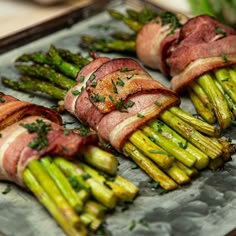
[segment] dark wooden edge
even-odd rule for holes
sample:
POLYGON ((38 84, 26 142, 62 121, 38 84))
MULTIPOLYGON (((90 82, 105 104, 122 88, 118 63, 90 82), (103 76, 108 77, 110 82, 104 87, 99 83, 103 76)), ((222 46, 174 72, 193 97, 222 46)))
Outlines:
POLYGON ((16 48, 48 35, 53 33, 64 28, 69 28, 74 24, 98 13, 105 9, 105 7, 109 4, 110 0, 95 0, 86 5, 78 9, 74 9, 58 16, 43 22, 33 27, 30 27, 16 33, 12 34, 0 39, 0 54, 16 48))

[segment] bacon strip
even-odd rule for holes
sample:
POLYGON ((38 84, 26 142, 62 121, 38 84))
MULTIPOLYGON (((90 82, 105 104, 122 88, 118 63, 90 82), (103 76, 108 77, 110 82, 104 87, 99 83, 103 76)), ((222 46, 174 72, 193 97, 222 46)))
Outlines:
POLYGON ((22 175, 27 163, 34 159, 38 159, 46 154, 63 156, 69 158, 75 157, 81 147, 89 143, 93 143, 97 142, 97 137, 92 133, 85 137, 82 137, 72 131, 65 132, 65 130, 61 125, 62 121, 60 116, 54 111, 44 107, 17 100, 16 98, 5 95, 1 93, 0 116, 1 137, 0 140, 0 180, 5 180, 12 181, 19 185, 24 186, 22 179, 22 175), (49 131, 45 134, 48 144, 39 149, 33 148, 28 145, 33 142, 38 136, 37 132, 30 133, 27 128, 23 127, 22 124, 28 124, 32 125, 38 121, 40 121, 50 126, 49 131))
POLYGON ((65 99, 65 108, 73 114, 84 124, 86 124, 96 131, 102 142, 111 143, 116 150, 121 152, 124 143, 130 135, 142 125, 152 119, 156 118, 164 110, 171 106, 178 105, 180 101, 176 94, 162 85, 151 77, 135 60, 120 58, 104 61, 99 67, 93 67, 94 71, 88 70, 90 75, 83 74, 85 79, 86 87, 81 93, 72 96, 71 93, 81 87, 80 82, 69 91, 65 99), (104 98, 104 100, 96 100, 92 98, 95 94, 100 98, 104 98))
POLYGON ((236 30, 219 22, 211 16, 205 15, 199 15, 201 16, 194 17, 185 22, 181 28, 175 30, 174 34, 170 34, 167 27, 169 25, 161 25, 161 23, 155 24, 156 21, 154 20, 145 25, 138 34, 136 41, 136 49, 138 58, 147 66, 155 69, 159 69, 166 76, 172 77, 171 82, 172 88, 178 93, 184 90, 186 86, 201 74, 219 67, 235 64, 236 48, 236 30), (221 57, 227 58, 227 62, 222 60, 221 57))

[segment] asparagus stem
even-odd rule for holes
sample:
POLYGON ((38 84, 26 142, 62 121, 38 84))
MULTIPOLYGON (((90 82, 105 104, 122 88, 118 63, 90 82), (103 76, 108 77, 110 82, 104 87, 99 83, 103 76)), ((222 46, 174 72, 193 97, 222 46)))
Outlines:
POLYGON ((124 145, 123 149, 124 153, 125 154, 130 157, 131 157, 134 162, 149 175, 152 179, 160 184, 160 186, 166 190, 173 190, 177 188, 179 186, 173 180, 157 167, 157 165, 141 153, 132 143, 128 142, 127 141, 124 145))
POLYGON ((73 64, 67 62, 63 60, 56 48, 52 45, 51 46, 48 53, 54 66, 65 75, 73 79, 75 79, 76 78, 78 73, 80 70, 81 69, 77 66, 73 64))
POLYGON ((137 21, 135 21, 135 20, 128 17, 123 14, 122 14, 119 12, 111 9, 109 10, 108 11, 108 12, 112 17, 116 19, 124 22, 129 28, 135 32, 137 32, 142 28, 143 24, 141 24, 137 21))
POLYGON ((60 192, 60 191, 56 186, 51 178, 44 169, 40 163, 36 160, 32 160, 27 166, 42 187, 48 194, 53 200, 60 210, 66 217, 68 221, 73 227, 77 228, 77 227, 81 228, 81 222, 79 217, 60 192))
POLYGON ((229 107, 231 112, 232 112, 232 116, 231 119, 234 120, 236 116, 236 104, 228 94, 224 92, 224 90, 220 83, 216 80, 214 80, 214 81, 216 85, 223 95, 229 107))
POLYGON ((134 53, 135 51, 135 45, 136 45, 134 40, 122 40, 106 39, 102 39, 86 35, 83 35, 81 38, 81 42, 80 46, 83 48, 87 48, 93 51, 98 51, 106 53, 109 52, 127 52, 134 53))
POLYGON ((178 161, 176 161, 175 164, 182 170, 187 174, 185 175, 187 175, 191 178, 197 176, 198 174, 198 172, 196 168, 192 167, 190 168, 186 166, 182 163, 178 161))
POLYGON ((213 112, 213 106, 209 99, 208 95, 205 92, 199 84, 195 81, 193 81, 190 85, 191 88, 197 96, 208 109, 213 112))
POLYGON ((44 65, 48 65, 53 66, 51 61, 50 59, 45 53, 41 52, 35 52, 31 54, 24 54, 17 58, 16 61, 17 62, 33 62, 44 65))
POLYGON ((216 86, 211 75, 210 74, 206 74, 201 76, 197 79, 198 82, 205 91, 209 97, 210 100, 213 105, 216 116, 219 124, 222 129, 225 129, 230 126, 231 122, 231 116, 229 108, 227 103, 225 100, 223 95, 216 86))
POLYGON ((171 127, 182 136, 185 138, 195 146, 207 154, 210 158, 214 159, 222 154, 222 150, 221 150, 216 146, 212 143, 210 139, 204 136, 193 128, 192 126, 183 121, 172 113, 172 112, 165 110, 160 116, 161 120, 171 127))
POLYGON ((65 60, 76 65, 81 69, 82 68, 90 62, 90 60, 89 59, 84 57, 79 53, 73 53, 69 50, 64 49, 60 48, 56 49, 58 50, 60 56, 65 60))
POLYGON ((188 92, 191 100, 197 112, 206 122, 210 124, 214 124, 216 122, 216 118, 214 112, 213 112, 207 108, 204 104, 193 91, 189 88, 188 87, 188 92))
POLYGON ((189 167, 191 167, 195 164, 196 160, 196 158, 190 153, 187 152, 176 144, 163 136, 157 132, 154 131, 151 127, 145 126, 143 128, 142 126, 142 131, 154 142, 158 145, 162 147, 165 151, 167 151, 171 154, 177 159, 184 164, 189 167))
POLYGON ((165 137, 170 140, 174 143, 180 147, 181 147, 186 151, 192 154, 196 159, 195 167, 200 170, 206 168, 209 162, 209 159, 207 155, 198 148, 197 148, 185 139, 172 129, 169 127, 164 123, 159 120, 154 120, 148 123, 148 125, 156 132, 161 134, 165 137))
POLYGON ((225 92, 229 95, 235 104, 236 104, 236 85, 231 78, 230 74, 229 73, 228 69, 224 68, 222 68, 215 71, 215 77, 222 87, 225 92))
POLYGON ((76 85, 76 81, 74 81, 57 72, 53 69, 49 67, 43 66, 37 64, 29 66, 30 65, 16 65, 20 72, 24 74, 24 75, 31 76, 38 78, 44 78, 48 80, 52 83, 64 89, 68 90, 76 85))
POLYGON ((114 178, 111 181, 109 178, 107 179, 102 175, 94 169, 83 163, 80 163, 80 164, 84 170, 88 173, 95 179, 101 182, 102 183, 104 183, 109 186, 117 197, 117 198, 122 200, 125 201, 133 201, 136 196, 138 192, 138 188, 126 179, 118 175, 114 178))
POLYGON ((26 77, 21 77, 22 81, 21 82, 17 81, 14 81, 6 78, 2 78, 2 83, 6 86, 15 90, 19 90, 28 92, 31 91, 39 91, 48 94, 49 96, 54 98, 58 100, 64 100, 64 98, 66 94, 66 90, 61 89, 48 82, 43 81, 26 77))
POLYGON ((219 137, 220 133, 220 130, 216 128, 216 127, 205 122, 201 120, 196 118, 189 114, 185 111, 178 107, 172 107, 168 110, 172 112, 177 116, 189 124, 191 124, 194 128, 200 132, 205 134, 209 136, 218 137, 219 137))
POLYGON ((77 213, 81 212, 83 208, 83 204, 79 198, 75 191, 71 186, 64 174, 62 172, 56 165, 53 161, 48 158, 50 157, 45 157, 40 160, 40 161, 47 172, 51 177, 54 181, 66 199, 77 213))
POLYGON ((168 169, 173 163, 174 159, 174 157, 170 155, 170 154, 160 147, 153 142, 140 130, 139 130, 135 132, 129 137, 129 141, 135 145, 142 153, 153 160, 158 166, 164 169, 168 169))
POLYGON ((229 70, 230 77, 235 84, 236 84, 236 68, 234 67, 232 68, 227 69, 229 70))
POLYGON ((87 212, 97 217, 98 218, 104 218, 106 210, 108 209, 106 208, 102 205, 97 202, 96 202, 92 200, 88 200, 85 205, 83 210, 85 211, 83 212, 87 212))
POLYGON ((179 168, 174 162, 171 167, 168 169, 166 171, 171 178, 175 180, 178 184, 182 185, 190 182, 191 181, 188 175, 180 168, 179 168))
POLYGON ((87 226, 90 230, 94 231, 98 230, 98 228, 102 225, 103 221, 102 219, 97 218, 92 214, 91 214, 88 212, 83 212, 80 217, 81 217, 81 220, 85 226, 87 226))
POLYGON ((55 157, 55 162, 58 166, 64 173, 67 177, 73 177, 77 179, 80 184, 87 186, 91 189, 91 192, 94 198, 105 206, 111 209, 115 207, 116 203, 116 197, 114 193, 108 188, 106 186, 90 176, 80 167, 79 163, 73 163, 65 160, 65 159, 59 157, 55 157))
POLYGON ((83 156, 83 160, 92 166, 111 175, 113 175, 117 174, 118 162, 117 158, 114 155, 95 146, 89 145, 88 145, 80 150, 80 154, 83 156))
POLYGON ((83 227, 82 223, 80 229, 78 229, 78 227, 75 229, 68 220, 68 219, 60 209, 54 202, 48 194, 41 186, 41 185, 34 176, 32 172, 27 168, 26 168, 23 173, 23 180, 26 185, 32 192, 37 198, 42 205, 44 205, 49 212, 62 228, 68 236, 83 236, 87 235, 85 227, 83 227))

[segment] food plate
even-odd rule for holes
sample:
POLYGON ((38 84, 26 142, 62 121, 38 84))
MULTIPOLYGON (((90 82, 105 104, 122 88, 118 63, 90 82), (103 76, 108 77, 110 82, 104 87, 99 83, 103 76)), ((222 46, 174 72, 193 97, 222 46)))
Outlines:
MULTIPOLYGON (((118 207, 114 213, 110 214, 106 221, 106 235, 123 236, 136 236, 173 235, 178 236, 187 235, 196 236, 209 235, 220 236, 229 234, 236 226, 236 156, 234 155, 233 160, 227 163, 223 169, 214 172, 210 171, 203 171, 200 176, 190 184, 168 193, 164 193, 159 189, 152 188, 149 182, 149 178, 129 160, 123 157, 119 157, 120 164, 119 169, 119 173, 127 178, 135 184, 140 187, 140 193, 136 200, 132 204, 118 207)), ((20 188, 12 184, 5 182, 0 182, 0 235, 11 236, 43 236, 47 235, 54 236, 64 236, 63 232, 44 208, 37 201, 31 194, 20 188), (10 191, 6 194, 4 194, 8 188, 10 191)), ((103 8, 101 12, 84 20, 79 21, 69 28, 62 29, 47 36, 38 39, 24 46, 19 47, 0 55, 0 69, 1 75, 15 80, 18 76, 17 72, 13 65, 14 60, 19 56, 24 53, 40 50, 47 50, 52 43, 57 47, 62 47, 74 51, 79 51, 86 53, 78 48, 79 39, 81 35, 86 34, 105 35, 109 29, 103 25, 107 25, 113 29, 122 27, 118 23, 113 21, 103 8)), ((45 96, 34 96, 25 93, 13 91, 6 88, 0 83, 1 91, 21 99, 50 107, 55 102, 45 96)), ((111 1, 108 6, 123 12, 134 1, 111 1)), ((159 73, 154 71, 148 70, 153 76, 167 86, 170 86, 169 81, 159 73)), ((187 99, 183 98, 181 107, 191 112, 195 111, 187 99)), ((66 121, 74 122, 70 127, 76 127, 76 122, 74 118, 65 112, 62 117, 66 121)), ((230 136, 236 143, 236 135, 235 128, 226 132, 225 136, 230 136)), ((141 3, 137 1, 132 7, 139 7, 141 3)), ((109 57, 120 57, 121 55, 113 54, 109 57)))

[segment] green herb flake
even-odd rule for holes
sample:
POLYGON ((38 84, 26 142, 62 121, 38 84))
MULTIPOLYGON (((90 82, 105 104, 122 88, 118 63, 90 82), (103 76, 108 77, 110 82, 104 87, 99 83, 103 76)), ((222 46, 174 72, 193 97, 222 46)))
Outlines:
POLYGON ((89 78, 89 81, 92 82, 96 77, 93 73, 89 78))
POLYGON ((124 81, 119 78, 118 77, 116 84, 123 87, 125 85, 124 81))
POLYGON ((178 145, 180 147, 184 149, 186 149, 188 145, 188 142, 182 143, 183 142, 179 142, 178 145))
POLYGON ((138 118, 144 118, 145 116, 139 113, 137 115, 138 118))
POLYGON ((150 153, 157 154, 168 155, 168 153, 167 152, 158 150, 150 149, 149 151, 150 153))
POLYGON ((94 87, 98 86, 97 85, 97 82, 92 82, 91 86, 94 87))
POLYGON ((223 82, 229 81, 229 78, 224 78, 220 80, 223 82))
POLYGON ((64 135, 68 136, 70 133, 71 132, 67 129, 64 130, 64 135))
POLYGON ((162 106, 162 103, 157 101, 153 103, 158 106, 162 106))
POLYGON ((149 226, 148 222, 144 219, 143 218, 139 220, 139 223, 144 226, 144 227, 149 228, 149 226))
POLYGON ((225 38, 227 35, 224 29, 218 26, 216 26, 215 31, 216 34, 222 34, 225 38))
POLYGON ((114 102, 114 98, 110 95, 109 94, 109 98, 112 102, 113 104, 114 102))
POLYGON ((129 101, 125 103, 124 107, 127 108, 131 107, 136 103, 130 100, 129 101))
POLYGON ((47 124, 42 120, 37 119, 36 122, 31 123, 29 124, 25 124, 21 123, 20 126, 21 126, 28 130, 29 133, 37 133, 37 137, 35 137, 34 136, 33 141, 30 142, 28 146, 38 151, 42 149, 43 148, 48 146, 48 142, 47 133, 52 129, 51 124, 47 124))
POLYGON ((114 93, 116 93, 117 95, 118 91, 115 83, 113 80, 111 80, 113 85, 113 89, 114 93))
POLYGON ((83 180, 87 180, 88 179, 92 177, 87 173, 84 173, 82 176, 83 180))
POLYGON ((75 96, 80 94, 80 91, 78 90, 73 90, 72 92, 73 96, 74 94, 75 96))
POLYGON ((221 56, 223 60, 227 63, 229 62, 228 58, 227 57, 223 52, 221 55, 221 56))
POLYGON ((9 193, 11 190, 11 186, 9 185, 8 184, 2 192, 3 195, 4 193, 4 195, 9 193))
POLYGON ((126 67, 122 67, 120 70, 120 72, 124 72, 133 71, 133 69, 129 69, 126 67))
POLYGON ((80 76, 79 80, 81 83, 84 82, 85 78, 85 76, 80 76))
POLYGON ((105 101, 105 97, 101 96, 97 93, 95 94, 90 97, 93 102, 104 102, 105 101))
POLYGON ((134 220, 132 220, 129 226, 129 230, 131 231, 135 229, 134 228, 136 227, 136 221, 134 220))
POLYGON ((0 103, 4 103, 5 101, 5 99, 1 97, 0 98, 0 103))

